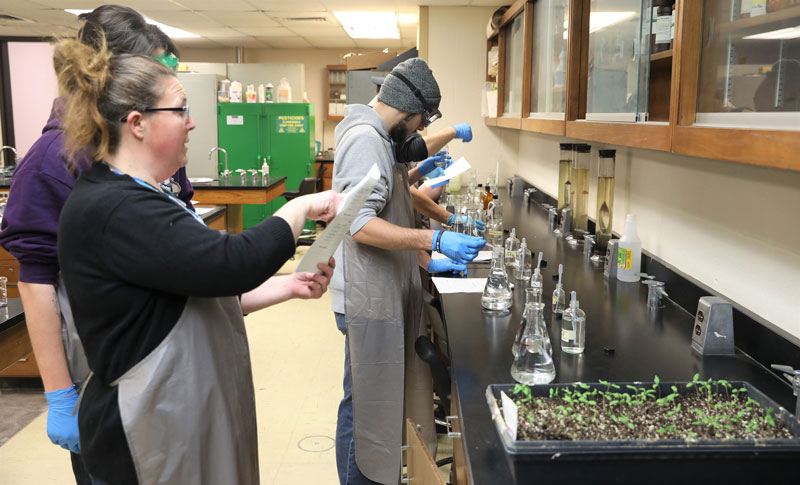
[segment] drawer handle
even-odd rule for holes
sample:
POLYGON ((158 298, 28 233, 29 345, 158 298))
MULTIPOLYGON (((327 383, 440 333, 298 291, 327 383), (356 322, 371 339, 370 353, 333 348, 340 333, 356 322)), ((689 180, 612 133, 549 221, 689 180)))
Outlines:
POLYGON ((448 437, 453 438, 461 438, 461 432, 453 432, 452 429, 452 420, 457 420, 459 416, 452 415, 454 416, 446 416, 447 430, 448 437))

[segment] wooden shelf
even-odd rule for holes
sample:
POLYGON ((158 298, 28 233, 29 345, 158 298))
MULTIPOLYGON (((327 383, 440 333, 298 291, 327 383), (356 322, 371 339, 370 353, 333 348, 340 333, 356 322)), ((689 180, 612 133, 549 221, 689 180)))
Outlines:
POLYGON ((800 161, 796 154, 800 152, 800 138, 797 131, 759 130, 688 126, 674 126, 672 152, 698 157, 732 161, 754 165, 800 171, 800 161))
POLYGON ((329 82, 328 84, 331 86, 344 86, 347 84, 345 83, 329 82))
POLYGON ((617 145, 665 151, 670 151, 671 146, 670 137, 670 128, 669 124, 639 123, 615 123, 584 121, 567 121, 566 126, 566 136, 574 138, 617 145))
POLYGON ((521 129, 525 131, 543 133, 554 135, 564 136, 566 133, 566 124, 564 120, 545 119, 533 118, 523 118, 521 121, 521 129))
POLYGON ((342 116, 334 116, 328 115, 327 117, 326 115, 326 120, 331 121, 339 121, 343 120, 344 117, 342 116))
POLYGON ((483 117, 484 121, 487 126, 497 126, 497 118, 495 117, 483 117))
POLYGON ((650 61, 653 62, 664 60, 666 59, 671 60, 673 56, 673 51, 674 50, 671 49, 650 55, 650 61))
POLYGON ((742 31, 764 30, 757 28, 764 27, 784 21, 800 18, 800 5, 768 13, 755 17, 743 18, 733 21, 720 23, 717 27, 717 32, 724 33, 732 33, 742 31))
POLYGON ((496 117, 498 127, 520 129, 521 127, 521 118, 515 117, 496 117))

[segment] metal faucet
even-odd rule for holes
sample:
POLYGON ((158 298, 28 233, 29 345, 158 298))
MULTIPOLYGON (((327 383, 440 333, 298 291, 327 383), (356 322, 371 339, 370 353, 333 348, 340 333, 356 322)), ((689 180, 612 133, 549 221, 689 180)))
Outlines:
POLYGON ((796 370, 789 366, 785 365, 772 364, 771 367, 784 373, 784 377, 792 384, 793 390, 793 394, 798 397, 796 404, 795 415, 795 420, 800 420, 800 369, 796 370))
MULTIPOLYGON (((17 152, 15 148, 11 146, 2 146, 2 148, 0 148, 0 156, 6 150, 11 150, 14 156, 14 162, 11 166, 15 166, 18 159, 17 154, 17 152)), ((3 158, 3 168, 4 168, 9 165, 5 162, 5 158, 3 158)))
POLYGON ((217 147, 213 147, 210 151, 208 156, 210 161, 212 156, 215 151, 219 151, 223 153, 224 157, 224 171, 219 174, 226 179, 230 177, 231 172, 228 168, 228 160, 227 151, 223 148, 217 147))

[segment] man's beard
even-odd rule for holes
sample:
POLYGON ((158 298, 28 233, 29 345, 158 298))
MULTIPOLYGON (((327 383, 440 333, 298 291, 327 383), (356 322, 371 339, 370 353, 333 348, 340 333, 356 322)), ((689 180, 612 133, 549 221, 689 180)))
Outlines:
POLYGON ((404 119, 399 122, 392 127, 389 131, 389 135, 393 142, 397 145, 401 145, 404 141, 408 135, 407 125, 407 121, 404 119))

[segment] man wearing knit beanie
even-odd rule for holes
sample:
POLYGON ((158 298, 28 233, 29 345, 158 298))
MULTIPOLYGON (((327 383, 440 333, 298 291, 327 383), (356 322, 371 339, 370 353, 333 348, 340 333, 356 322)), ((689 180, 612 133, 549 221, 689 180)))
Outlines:
POLYGON ((414 229, 415 219, 406 166, 396 160, 395 145, 441 116, 438 110, 441 94, 432 72, 423 59, 413 58, 400 63, 386 78, 373 108, 363 105, 347 105, 344 118, 335 131, 336 148, 333 175, 333 188, 345 193, 359 183, 371 167, 377 165, 381 176, 334 256, 338 265, 330 286, 337 326, 346 336, 344 390, 337 421, 336 446, 337 466, 341 483, 376 483, 395 484, 399 482, 404 416, 422 425, 426 439, 435 444, 433 419, 432 384, 429 368, 414 352, 414 341, 424 332, 421 287, 418 265, 431 272, 462 271, 486 243, 482 238, 449 232, 414 229), (427 252, 432 249, 442 252, 447 258, 432 260, 427 252))

